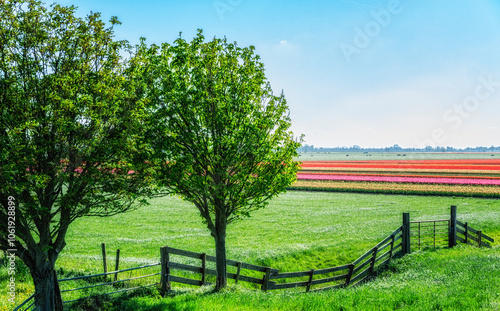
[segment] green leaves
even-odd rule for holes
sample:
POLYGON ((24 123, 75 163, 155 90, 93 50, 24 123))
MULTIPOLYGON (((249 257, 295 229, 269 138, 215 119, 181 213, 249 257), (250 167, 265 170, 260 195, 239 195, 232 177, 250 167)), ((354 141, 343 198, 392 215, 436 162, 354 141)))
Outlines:
MULTIPOLYGON (((150 194, 151 170, 141 150, 144 120, 146 116, 143 105, 134 92, 134 86, 124 77, 125 65, 120 53, 129 43, 114 40, 113 25, 120 24, 116 18, 112 18, 111 27, 107 27, 100 18, 99 13, 93 13, 83 19, 74 15, 76 8, 57 5, 46 8, 41 2, 34 0, 13 1, 9 0, 0 2, 0 145, 0 198, 10 194, 19 200, 19 216, 26 221, 25 234, 30 231, 29 224, 34 224, 37 230, 31 232, 33 239, 62 244, 67 226, 78 217, 89 215, 106 216, 125 211, 134 206, 138 196, 150 194)), ((0 216, 5 217, 5 212, 1 208, 0 216)), ((28 237, 24 245, 31 245, 28 237)))
POLYGON ((206 42, 200 30, 197 35, 190 43, 179 37, 172 45, 152 46, 148 48, 144 42, 138 47, 135 62, 142 73, 141 80, 148 108, 152 113, 148 136, 161 173, 159 177, 165 187, 206 210, 223 209, 229 222, 248 215, 253 210, 263 207, 268 199, 282 192, 292 183, 299 165, 291 160, 300 144, 300 139, 295 139, 289 129, 291 124, 284 95, 275 96, 264 74, 264 66, 254 52, 254 46, 242 48, 224 38, 206 42))

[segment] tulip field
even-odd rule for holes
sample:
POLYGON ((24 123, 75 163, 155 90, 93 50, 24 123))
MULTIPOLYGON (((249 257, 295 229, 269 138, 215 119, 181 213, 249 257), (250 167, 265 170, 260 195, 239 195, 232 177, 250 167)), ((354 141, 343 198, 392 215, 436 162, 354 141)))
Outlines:
POLYGON ((387 193, 404 194, 441 195, 485 197, 500 198, 500 159, 448 159, 432 160, 377 160, 337 161, 303 161, 301 170, 297 176, 297 180, 290 189, 299 190, 315 190, 349 192, 387 193))

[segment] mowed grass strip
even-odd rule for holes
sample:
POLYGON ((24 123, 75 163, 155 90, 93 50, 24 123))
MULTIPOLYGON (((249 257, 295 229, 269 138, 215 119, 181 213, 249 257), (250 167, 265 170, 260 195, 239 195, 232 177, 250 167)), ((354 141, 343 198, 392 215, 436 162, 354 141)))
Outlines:
MULTIPOLYGON (((230 226, 227 240, 228 258, 259 265, 269 266, 287 272, 326 268, 345 264, 351 262, 376 244, 401 225, 403 212, 411 212, 411 220, 423 220, 449 218, 449 205, 458 205, 458 219, 494 238, 497 245, 500 238, 500 200, 457 197, 427 197, 419 196, 291 191, 273 200, 267 208, 254 212, 250 218, 230 226)), ((57 263, 59 278, 98 273, 102 272, 101 243, 106 243, 108 254, 108 270, 113 271, 116 248, 121 250, 120 268, 129 268, 159 261, 159 248, 164 245, 214 255, 214 242, 194 206, 175 197, 165 197, 152 200, 150 205, 135 211, 108 218, 83 218, 76 221, 70 228, 66 247, 57 263)), ((17 287, 19 296, 28 296, 33 290, 31 279, 18 261, 17 287)), ((0 272, 2 302, 6 300, 7 268, 1 267, 0 272)), ((139 275, 134 272, 120 275, 120 279, 139 275)), ((176 258, 182 263, 191 263, 199 265, 199 261, 183 262, 184 258, 176 258)), ((1 303, 0 309, 10 310, 11 306, 1 303)), ((78 298, 77 294, 72 294, 66 298, 78 298)), ((255 297, 260 297, 258 292, 255 297)))

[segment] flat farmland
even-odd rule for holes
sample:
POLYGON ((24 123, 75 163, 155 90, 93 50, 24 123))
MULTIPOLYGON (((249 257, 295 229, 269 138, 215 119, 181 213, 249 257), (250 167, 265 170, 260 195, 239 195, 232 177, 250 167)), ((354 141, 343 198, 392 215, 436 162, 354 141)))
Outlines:
MULTIPOLYGON (((495 239, 492 249, 461 245, 453 250, 420 251, 397 260, 391 268, 372 282, 349 289, 305 294, 292 289, 265 293, 230 283, 229 290, 219 294, 210 294, 211 287, 189 289, 174 285, 179 292, 177 296, 163 299, 156 294, 134 297, 107 296, 95 299, 104 299, 110 307, 104 307, 94 300, 91 307, 69 310, 117 310, 121 311, 156 310, 392 310, 494 310, 500 303, 500 251, 498 244, 500 237, 500 200, 476 198, 317 192, 291 191, 272 200, 267 208, 254 212, 250 218, 231 225, 228 232, 228 258, 253 264, 269 266, 288 272, 327 268, 351 262, 375 245, 401 225, 403 212, 410 212, 411 221, 449 218, 450 205, 458 205, 458 220, 465 222, 495 239)), ((120 268, 124 269, 159 262, 159 248, 164 245, 214 255, 214 242, 194 206, 173 196, 151 199, 149 205, 130 212, 106 218, 87 217, 76 220, 68 233, 67 245, 56 265, 59 279, 102 272, 101 242, 107 244, 109 272, 113 269, 116 248, 120 250, 120 268)), ((33 293, 32 279, 23 264, 18 261, 17 284, 18 304, 33 293)), ((7 268, 4 259, 0 271, 0 310, 12 310, 6 299, 7 268)), ((86 292, 63 292, 63 299, 67 300, 119 289, 111 286, 104 290, 90 289, 86 292)), ((127 287, 145 285, 159 279, 136 280, 127 287)), ((77 284, 61 283, 61 290, 92 284, 82 282, 77 284)), ((140 275, 132 271, 119 278, 136 277, 140 275)), ((155 273, 160 271, 153 267, 148 273, 155 273)))
POLYGON ((413 159, 404 158, 400 153, 397 160, 392 153, 390 159, 381 160, 385 155, 377 153, 373 159, 349 159, 324 161, 302 161, 302 168, 297 177, 297 181, 290 189, 299 190, 311 190, 403 194, 432 195, 484 197, 500 198, 500 157, 491 157, 492 154, 475 154, 475 158, 468 158, 471 154, 449 155, 449 159, 437 159, 430 156, 426 158, 419 154, 412 155, 413 159), (414 159, 422 156, 422 159, 414 159))
MULTIPOLYGON (((344 154, 329 158, 331 162, 318 161, 304 162, 297 183, 317 183, 322 186, 336 184, 339 188, 330 193, 319 187, 309 189, 314 191, 290 191, 272 200, 267 208, 253 212, 249 219, 231 225, 228 234, 228 258, 253 264, 268 266, 288 272, 327 268, 351 262, 385 237, 401 224, 401 213, 410 212, 412 221, 449 218, 449 205, 458 205, 458 219, 494 238, 493 250, 461 245, 452 250, 417 251, 394 262, 373 281, 348 289, 304 294, 292 289, 265 293, 230 282, 229 290, 216 294, 212 293, 210 287, 200 288, 176 287, 176 297, 161 298, 155 289, 147 294, 98 296, 84 305, 69 310, 364 310, 498 310, 500 303, 500 202, 492 193, 499 185, 332 180, 300 179, 308 174, 322 176, 347 176, 356 174, 369 177, 428 178, 441 178, 483 180, 498 180, 500 171, 491 168, 499 165, 496 155, 482 158, 440 159, 425 155, 415 155, 413 159, 395 154, 379 154, 359 159, 344 154), (385 192, 380 189, 383 184, 387 187, 385 192), (485 191, 485 195, 472 195, 485 191)), ((102 272, 101 243, 106 243, 108 251, 108 268, 112 271, 116 249, 120 249, 120 268, 124 269, 159 262, 159 247, 164 245, 214 255, 214 242, 194 206, 176 197, 168 196, 150 200, 150 205, 130 212, 107 218, 86 217, 76 220, 68 232, 67 244, 56 265, 59 279, 102 272)), ((33 284, 26 267, 18 261, 16 302, 19 303, 33 293, 33 284)), ((6 259, 2 257, 0 271, 0 310, 12 310, 5 301, 8 276, 6 259)), ((122 288, 110 286, 105 289, 94 288, 84 291, 64 292, 63 299, 68 300, 113 291, 122 288)), ((123 286, 131 287, 145 285, 158 280, 139 279, 123 286)), ((78 283, 61 283, 61 290, 90 285, 82 281, 78 283)), ((142 275, 135 271, 125 274, 123 279, 142 275)), ((151 267, 147 273, 159 273, 158 267, 151 267)), ((307 185, 299 190, 308 190, 307 185)))

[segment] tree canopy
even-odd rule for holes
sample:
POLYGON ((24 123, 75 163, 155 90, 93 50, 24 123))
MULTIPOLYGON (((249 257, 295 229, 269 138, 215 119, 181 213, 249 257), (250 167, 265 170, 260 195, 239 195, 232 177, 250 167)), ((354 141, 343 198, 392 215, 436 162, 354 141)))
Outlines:
POLYGON ((300 145, 301 138, 296 138, 290 130, 291 122, 288 108, 284 95, 275 96, 264 74, 264 68, 253 46, 242 48, 224 38, 206 42, 200 30, 198 34, 190 43, 179 37, 172 45, 166 44, 148 47, 143 41, 131 66, 141 73, 136 75, 143 77, 144 96, 152 115, 148 138, 152 147, 151 160, 157 168, 162 185, 170 191, 195 205, 215 240, 217 260, 217 290, 226 285, 225 250, 226 225, 248 216, 252 212, 267 205, 269 199, 284 191, 295 179, 299 164, 292 159, 300 145))
MULTIPOLYGON (((64 247, 67 229, 76 218, 86 216, 108 216, 127 211, 145 202, 138 197, 149 192, 149 174, 145 159, 141 158, 141 123, 145 115, 140 103, 132 95, 135 87, 126 80, 120 53, 128 43, 114 40, 113 26, 120 23, 113 17, 110 28, 106 26, 98 13, 92 13, 84 18, 75 17, 75 8, 55 5, 48 8, 36 0, 14 1, 0 1, 0 165, 0 230, 7 233, 9 198, 15 202, 15 252, 29 268, 35 284, 35 300, 38 310, 53 310, 61 308, 54 267, 56 259, 64 247)), ((13 249, 6 236, 1 235, 0 249, 13 249)))

